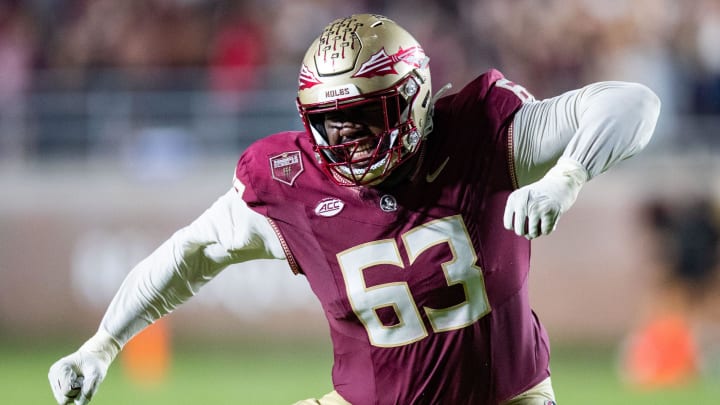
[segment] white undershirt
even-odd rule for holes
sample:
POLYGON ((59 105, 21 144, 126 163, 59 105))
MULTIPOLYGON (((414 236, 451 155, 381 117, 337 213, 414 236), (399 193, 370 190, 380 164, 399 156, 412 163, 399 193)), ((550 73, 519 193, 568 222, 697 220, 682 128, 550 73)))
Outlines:
MULTIPOLYGON (((99 327, 115 338, 121 346, 142 329, 194 295, 198 289, 229 265, 255 259, 286 259, 279 240, 266 218, 250 209, 241 198, 243 185, 236 181, 237 192, 233 187, 188 226, 179 230, 130 272, 110 304, 99 327)), ((541 178, 561 156, 572 159, 584 167, 591 178, 603 172, 616 163, 633 155, 643 149, 652 135, 660 106, 658 98, 646 87, 636 84, 621 82, 599 82, 543 101, 530 101, 524 104, 515 115, 513 125, 513 153, 519 186, 527 185, 541 178)))
POLYGON ((544 100, 524 103, 515 116, 513 124, 514 146, 513 150, 517 179, 520 186, 527 185, 540 179, 555 163, 562 156, 580 163, 587 171, 590 179, 602 173, 615 164, 636 154, 646 146, 652 136, 660 106, 659 100, 651 90, 639 84, 624 82, 599 82, 544 100))

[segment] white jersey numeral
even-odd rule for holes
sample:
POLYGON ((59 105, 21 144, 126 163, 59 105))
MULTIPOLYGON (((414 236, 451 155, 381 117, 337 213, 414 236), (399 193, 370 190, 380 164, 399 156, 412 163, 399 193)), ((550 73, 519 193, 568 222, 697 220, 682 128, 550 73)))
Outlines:
POLYGON ((533 95, 522 86, 504 78, 496 81, 495 85, 498 87, 504 88, 511 91, 524 103, 532 102, 536 100, 533 95))
MULTIPOLYGON (((352 308, 367 330, 371 345, 382 347, 391 347, 405 345, 429 336, 407 282, 394 282, 368 287, 364 279, 364 269, 385 263, 405 269, 396 240, 387 239, 363 244, 337 254, 352 308), (377 314, 377 310, 385 307, 393 308, 399 320, 396 324, 388 326, 383 324, 377 314)), ((443 271, 448 286, 460 284, 465 292, 465 301, 447 308, 422 307, 434 332, 450 331, 468 326, 487 314, 490 310, 481 269, 475 265, 477 256, 461 216, 450 216, 414 228, 401 236, 411 265, 428 248, 442 244, 448 247, 452 255, 451 260, 439 264, 439 271, 443 271)))

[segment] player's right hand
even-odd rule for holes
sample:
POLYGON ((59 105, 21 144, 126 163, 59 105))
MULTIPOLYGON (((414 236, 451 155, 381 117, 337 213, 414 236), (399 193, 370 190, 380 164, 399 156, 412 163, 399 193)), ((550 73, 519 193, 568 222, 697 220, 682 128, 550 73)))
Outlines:
POLYGON ((48 375, 49 382, 54 396, 59 405, 84 405, 90 402, 107 373, 108 368, 117 354, 120 350, 120 345, 107 333, 100 331, 75 352, 60 359, 51 366, 48 375))
POLYGON ((94 354, 80 351, 74 353, 59 360, 51 366, 48 376, 53 394, 58 404, 63 405, 73 404, 78 405, 86 404, 91 400, 99 385, 106 375, 109 364, 94 354))

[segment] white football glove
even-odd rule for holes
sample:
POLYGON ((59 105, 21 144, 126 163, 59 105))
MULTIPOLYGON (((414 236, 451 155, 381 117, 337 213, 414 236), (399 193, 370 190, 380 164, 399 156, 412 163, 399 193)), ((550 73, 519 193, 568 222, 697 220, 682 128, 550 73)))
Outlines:
POLYGON ((99 330, 95 335, 86 342, 75 352, 55 362, 50 368, 48 375, 49 382, 55 398, 59 405, 85 405, 91 400, 105 376, 110 365, 121 349, 121 347, 115 339, 103 330, 99 330))
POLYGON ((509 195, 506 205, 504 216, 504 225, 506 229, 513 230, 518 235, 529 239, 548 234, 555 230, 559 217, 569 209, 575 201, 580 190, 588 179, 587 170, 579 163, 569 158, 561 157, 555 166, 548 171, 544 177, 537 181, 514 191, 509 195))

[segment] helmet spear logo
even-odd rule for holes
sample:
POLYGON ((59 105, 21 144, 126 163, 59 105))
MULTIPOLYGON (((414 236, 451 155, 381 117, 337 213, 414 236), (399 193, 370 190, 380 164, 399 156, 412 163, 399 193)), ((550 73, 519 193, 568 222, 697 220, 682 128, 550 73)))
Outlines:
POLYGON ((304 64, 303 65, 300 72, 299 79, 299 90, 303 90, 311 88, 314 86, 322 83, 310 69, 304 64))
POLYGON ((420 46, 413 46, 406 49, 400 48, 395 54, 388 55, 384 48, 372 55, 369 60, 362 64, 360 68, 352 77, 359 77, 368 78, 390 74, 397 74, 395 66, 398 62, 402 62, 414 67, 418 68, 426 64, 428 59, 420 46))

